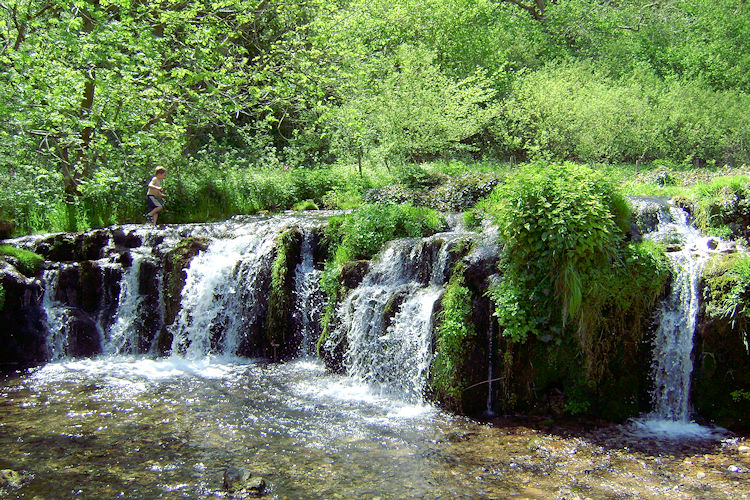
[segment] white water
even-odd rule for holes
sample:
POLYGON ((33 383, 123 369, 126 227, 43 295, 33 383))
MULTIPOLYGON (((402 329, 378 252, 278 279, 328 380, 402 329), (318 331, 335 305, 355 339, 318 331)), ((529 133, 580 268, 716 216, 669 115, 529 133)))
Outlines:
POLYGON ((346 336, 348 346, 344 362, 348 375, 379 388, 384 392, 395 393, 409 401, 422 402, 432 348, 433 311, 436 303, 443 293, 443 285, 449 253, 449 243, 458 238, 458 234, 444 233, 425 240, 403 239, 389 243, 377 258, 375 263, 360 285, 340 305, 338 312, 342 322, 334 337, 346 336), (429 277, 419 276, 419 266, 426 257, 425 252, 436 247, 439 249, 437 255, 428 256, 433 265, 429 277), (388 309, 394 306, 394 301, 402 302, 387 325, 388 309))
POLYGON ((123 272, 123 276, 120 282, 120 288, 117 307, 112 324, 106 330, 102 347, 102 351, 104 355, 127 354, 133 354, 137 352, 138 344, 138 333, 133 319, 138 317, 138 309, 144 299, 139 293, 139 274, 145 255, 141 253, 132 252, 132 265, 123 272))
POLYGON ((301 336, 300 351, 301 356, 306 357, 315 356, 315 347, 320 331, 319 327, 323 302, 322 294, 319 281, 321 271, 315 268, 311 243, 311 236, 310 232, 305 232, 301 248, 301 261, 296 265, 294 278, 295 282, 295 288, 294 292, 295 300, 294 315, 295 323, 298 327, 301 336))
POLYGON ((257 321, 259 298, 255 284, 260 266, 269 265, 275 245, 275 237, 287 227, 272 219, 244 226, 244 233, 233 238, 212 240, 207 250, 200 253, 192 260, 186 274, 186 281, 181 296, 182 307, 172 329, 173 337, 172 354, 183 354, 189 358, 199 358, 215 352, 225 355, 235 355, 248 327, 257 321))
POLYGON ((663 301, 657 320, 659 326, 654 339, 654 357, 651 373, 654 385, 652 392, 652 412, 633 423, 636 431, 643 434, 674 438, 685 437, 698 437, 709 438, 715 435, 718 430, 700 426, 690 420, 690 382, 693 369, 692 350, 699 303, 699 282, 702 270, 711 253, 708 246, 709 239, 688 223, 687 214, 681 209, 673 207, 660 215, 658 229, 646 237, 659 241, 680 244, 679 250, 668 252, 673 268, 674 274, 671 291, 663 301))
POLYGON ((42 282, 44 286, 44 292, 42 300, 43 309, 45 313, 45 322, 47 333, 47 346, 50 360, 58 360, 62 358, 67 354, 68 336, 68 322, 69 318, 65 306, 55 299, 58 285, 59 275, 59 269, 50 269, 44 271, 42 277, 42 282))

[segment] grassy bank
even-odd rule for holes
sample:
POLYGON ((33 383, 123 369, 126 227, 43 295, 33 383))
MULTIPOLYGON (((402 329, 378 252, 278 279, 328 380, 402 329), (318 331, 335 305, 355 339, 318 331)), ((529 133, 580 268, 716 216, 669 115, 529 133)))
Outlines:
MULTIPOLYGON (((315 168, 252 168, 202 162, 196 165, 167 165, 170 174, 164 184, 169 198, 160 223, 177 223, 222 220, 234 215, 310 208, 349 209, 361 206, 373 189, 384 188, 376 201, 411 202, 417 205, 431 203, 430 198, 458 197, 453 209, 464 210, 478 196, 488 193, 494 185, 520 166, 512 162, 451 160, 430 162, 387 168, 383 165, 368 165, 360 172, 357 165, 340 165, 315 168)), ((68 201, 61 188, 62 183, 51 173, 43 179, 25 179, 21 173, 0 185, 0 218, 14 223, 13 235, 63 231, 78 231, 115 224, 143 222, 145 186, 152 172, 144 168, 131 171, 127 177, 103 174, 80 188, 80 194, 68 201)), ((705 229, 717 223, 713 207, 730 191, 744 199, 749 178, 747 166, 734 168, 713 166, 674 165, 667 161, 641 165, 587 164, 590 168, 608 179, 623 195, 676 197, 696 205, 702 215, 700 221, 705 229)), ((452 207, 438 204, 433 208, 448 209, 452 207)), ((717 233, 727 235, 727 228, 722 228, 717 233)))

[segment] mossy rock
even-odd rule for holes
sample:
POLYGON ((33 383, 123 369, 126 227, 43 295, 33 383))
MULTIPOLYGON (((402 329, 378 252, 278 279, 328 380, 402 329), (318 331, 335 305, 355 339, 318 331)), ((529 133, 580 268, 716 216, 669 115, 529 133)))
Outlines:
POLYGON ((294 279, 295 268, 301 257, 301 248, 303 237, 302 231, 296 227, 283 232, 277 237, 275 254, 272 266, 270 295, 268 301, 268 308, 265 325, 265 337, 268 344, 265 349, 268 356, 273 356, 275 360, 291 358, 297 351, 300 339, 293 338, 294 290, 295 286, 294 279))
POLYGON ((25 249, 17 248, 11 245, 0 245, 0 258, 6 261, 26 276, 33 277, 39 272, 44 261, 44 257, 34 252, 25 249))
POLYGON ((360 285, 370 268, 370 260, 354 260, 346 263, 342 266, 341 273, 341 284, 347 289, 353 289, 360 285))

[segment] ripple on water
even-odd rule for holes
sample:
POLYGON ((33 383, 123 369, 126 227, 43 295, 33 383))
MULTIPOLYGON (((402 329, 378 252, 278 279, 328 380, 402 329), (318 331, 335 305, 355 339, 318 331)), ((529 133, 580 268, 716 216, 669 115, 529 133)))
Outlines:
POLYGON ((0 491, 0 496, 57 498, 76 495, 87 498, 113 498, 119 495, 142 498, 175 497, 200 498, 222 496, 222 475, 228 466, 244 467, 267 480, 273 498, 448 498, 569 497, 576 492, 594 498, 625 494, 647 498, 666 497, 676 487, 713 499, 725 491, 750 495, 750 489, 732 483, 745 477, 748 466, 736 456, 740 442, 719 451, 710 444, 675 451, 676 460, 650 458, 656 453, 628 450, 629 443, 646 441, 612 427, 607 434, 583 433, 572 437, 516 425, 486 425, 444 413, 432 406, 407 403, 349 378, 329 374, 317 360, 303 360, 280 365, 241 360, 121 357, 58 362, 0 381, 0 450, 0 469, 19 470, 28 480, 18 492, 0 491))

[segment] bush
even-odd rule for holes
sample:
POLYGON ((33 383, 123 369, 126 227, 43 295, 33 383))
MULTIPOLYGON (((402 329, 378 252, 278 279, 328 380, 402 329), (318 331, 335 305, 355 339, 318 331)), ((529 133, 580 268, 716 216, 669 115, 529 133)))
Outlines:
POLYGON ((611 349, 625 338, 636 338, 641 334, 644 320, 664 289, 670 269, 662 250, 649 243, 626 244, 625 233, 629 226, 629 213, 626 202, 603 177, 586 167, 575 165, 539 165, 528 165, 508 177, 508 183, 498 187, 479 207, 492 215, 497 223, 504 250, 500 265, 502 279, 490 288, 489 294, 495 304, 495 313, 506 337, 517 342, 524 342, 531 334, 546 342, 561 342, 572 325, 584 357, 588 377, 597 381, 603 375, 611 349))
POLYGON ((495 133, 497 139, 529 157, 618 162, 662 158, 678 162, 707 161, 711 160, 741 163, 750 161, 750 133, 745 125, 750 118, 750 95, 735 91, 717 91, 702 83, 661 79, 647 71, 637 71, 623 79, 612 78, 592 62, 581 61, 552 64, 518 80, 505 105, 503 120, 499 121, 495 133))
POLYGON ((704 275, 705 283, 704 294, 706 316, 711 319, 720 319, 730 322, 733 329, 737 330, 743 337, 743 342, 750 353, 748 330, 750 326, 750 256, 736 254, 719 260, 712 260, 704 275))
POLYGON ((442 298, 438 324, 436 331, 436 353, 430 369, 431 385, 438 399, 443 402, 448 402, 450 407, 460 409, 462 406, 463 392, 467 385, 467 381, 463 379, 464 366, 469 360, 469 354, 473 338, 476 334, 471 318, 471 292, 465 285, 462 266, 458 265, 454 270, 442 298))
POLYGON ((750 176, 730 176, 718 178, 707 184, 698 185, 692 195, 693 211, 697 225, 704 231, 724 237, 730 236, 750 238, 750 176))

